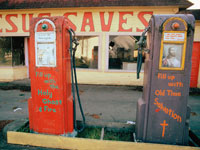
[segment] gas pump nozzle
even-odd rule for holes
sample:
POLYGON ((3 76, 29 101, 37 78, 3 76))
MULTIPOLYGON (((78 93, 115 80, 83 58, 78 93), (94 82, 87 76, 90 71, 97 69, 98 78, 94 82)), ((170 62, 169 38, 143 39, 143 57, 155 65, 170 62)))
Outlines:
MULTIPOLYGON (((142 64, 142 51, 145 51, 144 48, 146 45, 145 36, 146 32, 150 29, 150 26, 146 27, 148 28, 145 28, 138 42, 136 43, 139 45, 138 50, 137 65, 137 79, 139 79, 139 75, 141 70, 142 64)), ((149 51, 147 50, 146 50, 147 52, 149 51)))

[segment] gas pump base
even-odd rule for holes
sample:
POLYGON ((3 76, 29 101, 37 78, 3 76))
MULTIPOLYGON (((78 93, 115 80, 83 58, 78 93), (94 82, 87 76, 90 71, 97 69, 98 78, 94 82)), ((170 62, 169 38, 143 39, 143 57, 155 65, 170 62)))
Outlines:
POLYGON ((140 141, 142 142, 143 141, 143 137, 144 123, 145 120, 143 116, 145 115, 145 110, 146 104, 142 98, 141 97, 138 101, 137 106, 137 111, 136 115, 137 113, 136 124, 137 122, 136 130, 137 132, 136 137, 136 141, 140 142, 140 141), (139 127, 141 128, 138 128, 139 127))
MULTIPOLYGON (((136 133, 137 131, 136 137, 136 141, 139 142, 146 142, 145 138, 144 137, 145 118, 145 114, 146 110, 145 112, 146 105, 145 101, 141 98, 138 100, 137 107, 137 113, 136 124, 137 122, 136 129, 136 133)), ((189 137, 189 122, 191 109, 188 105, 187 107, 186 120, 184 132, 185 133, 185 137, 183 145, 188 145, 189 137)), ((177 144, 175 143, 169 143, 172 144, 177 144)))
POLYGON ((67 137, 76 137, 78 133, 75 129, 72 133, 64 134, 60 135, 62 136, 67 137))
MULTIPOLYGON (((57 136, 70 137, 76 137, 78 133, 75 129, 72 133, 62 134, 57 136)), ((30 130, 30 133, 41 134, 41 133, 33 131, 34 130, 30 130)), ((43 134, 46 135, 50 135, 48 134, 43 134)))

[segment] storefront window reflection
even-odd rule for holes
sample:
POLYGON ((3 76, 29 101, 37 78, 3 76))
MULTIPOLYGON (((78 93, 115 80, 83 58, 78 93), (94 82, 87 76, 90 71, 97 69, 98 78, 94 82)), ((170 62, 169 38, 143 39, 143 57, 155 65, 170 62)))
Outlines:
POLYGON ((99 41, 99 37, 97 36, 79 36, 77 37, 79 41, 79 46, 77 47, 76 56, 76 67, 79 68, 97 69, 98 69, 98 61, 99 41))
POLYGON ((24 48, 24 38, 22 37, 0 37, 0 66, 14 66, 25 65, 24 48))
POLYGON ((0 40, 0 65, 3 66, 12 66, 12 55, 11 42, 11 38, 5 38, 1 37, 0 40))
MULTIPOLYGON (((137 62, 138 50, 137 52, 138 46, 137 41, 139 40, 140 36, 124 35, 117 35, 113 36, 110 36, 109 39, 109 64, 108 68, 110 69, 124 70, 136 70, 137 62)), ((143 60, 144 62, 144 57, 143 60)))

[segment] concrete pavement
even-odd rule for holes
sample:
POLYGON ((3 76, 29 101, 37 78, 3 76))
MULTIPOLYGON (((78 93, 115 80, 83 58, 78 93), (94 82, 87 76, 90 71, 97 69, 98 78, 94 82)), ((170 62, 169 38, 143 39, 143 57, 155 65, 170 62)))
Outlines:
MULTIPOLYGON (((110 122, 118 122, 125 123, 128 121, 136 121, 136 105, 138 100, 142 95, 142 87, 126 86, 116 86, 94 85, 79 85, 80 93, 82 104, 86 118, 86 121, 92 121, 99 122, 97 121, 110 122)), ((27 80, 20 80, 12 82, 4 83, 0 83, 0 120, 14 120, 22 118, 28 118, 28 109, 27 105, 28 99, 31 95, 30 90, 30 80, 26 79, 27 80), (1 90, 5 88, 7 90, 1 90)), ((190 127, 195 130, 200 124, 200 94, 199 89, 193 89, 189 97, 188 103, 191 107, 191 111, 190 127)), ((78 105, 77 106, 77 119, 81 121, 81 117, 78 105)), ((198 133, 200 134, 200 130, 198 133)))
MULTIPOLYGON (((80 93, 82 104, 86 118, 86 122, 96 122, 97 124, 101 122, 107 122, 127 123, 127 121, 136 121, 136 108, 138 99, 142 96, 142 87, 126 86, 116 86, 94 85, 79 85, 80 93)), ((0 83, 0 120, 16 120, 21 119, 28 118, 28 99, 31 95, 30 88, 30 80, 20 80, 22 81, 17 81, 9 83, 0 83)), ((197 136, 200 137, 200 94, 199 89, 194 89, 191 93, 189 97, 188 103, 191 107, 191 111, 190 126, 191 130, 194 131, 197 136)), ((79 109, 77 104, 77 120, 82 120, 79 109)))
MULTIPOLYGON (((141 90, 136 92, 135 87, 121 86, 108 86, 86 85, 80 85, 80 95, 84 112, 86 117, 86 121, 95 121, 100 120, 98 121, 113 122, 120 122, 125 123, 128 121, 136 121, 136 107, 137 101, 142 94, 141 90)), ((28 110, 27 105, 28 99, 31 95, 31 91, 24 91, 17 89, 13 90, 0 90, 0 120, 14 120, 19 119, 28 118, 28 110)), ((81 116, 77 102, 77 119, 81 121, 81 116)))

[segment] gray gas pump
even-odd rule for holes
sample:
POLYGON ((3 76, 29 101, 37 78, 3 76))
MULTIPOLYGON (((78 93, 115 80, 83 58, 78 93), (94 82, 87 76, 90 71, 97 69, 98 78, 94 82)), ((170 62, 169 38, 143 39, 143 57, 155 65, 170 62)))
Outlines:
POLYGON ((192 48, 193 44, 194 25, 195 21, 193 15, 183 15, 180 14, 176 15, 153 15, 150 20, 147 35, 147 44, 149 52, 146 56, 144 70, 143 96, 138 100, 136 126, 136 139, 145 142, 172 144, 187 145, 188 141, 190 108, 187 106, 188 102, 191 65, 192 48))

